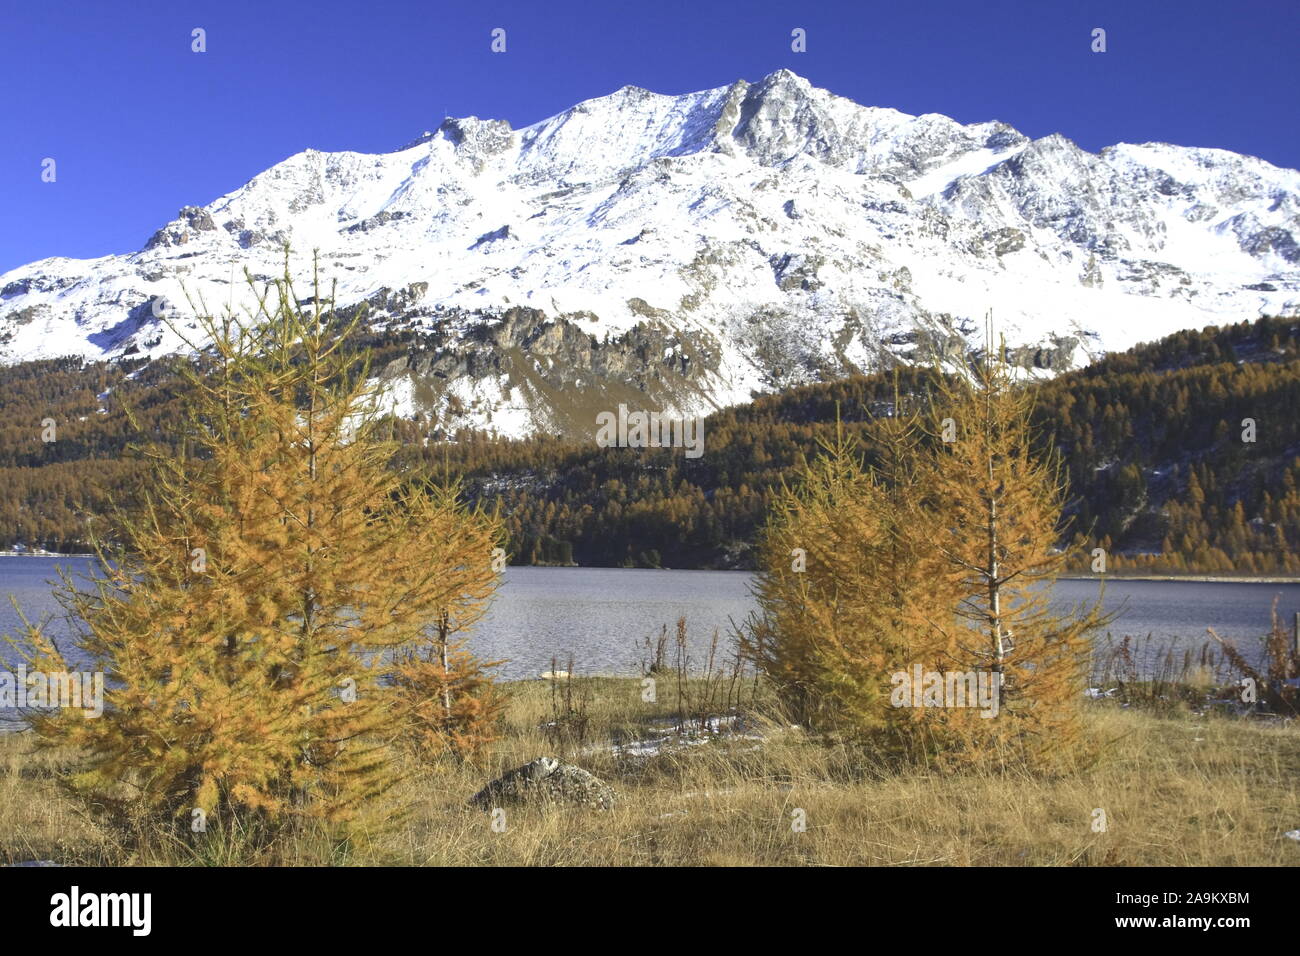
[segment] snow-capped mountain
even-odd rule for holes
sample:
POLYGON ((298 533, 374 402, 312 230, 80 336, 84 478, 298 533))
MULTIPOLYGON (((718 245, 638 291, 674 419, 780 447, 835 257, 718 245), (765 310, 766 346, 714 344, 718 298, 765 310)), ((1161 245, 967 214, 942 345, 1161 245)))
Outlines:
POLYGON ((291 243, 299 296, 309 296, 313 248, 341 307, 367 302, 372 326, 415 332, 409 356, 382 371, 391 400, 407 411, 508 432, 591 430, 594 411, 629 404, 685 413, 745 400, 751 392, 981 345, 986 309, 1023 365, 1046 374, 1172 331, 1300 310, 1300 173, 1230 152, 1159 144, 1117 145, 1093 155, 1056 133, 1033 141, 999 121, 964 126, 948 117, 861 106, 781 70, 760 81, 671 97, 629 86, 517 131, 500 120, 452 119, 393 153, 301 152, 206 206, 187 206, 135 253, 88 260, 49 258, 0 275, 0 361, 75 355, 161 354, 183 346, 156 316, 169 304, 184 327, 190 300, 214 310, 251 303, 243 269, 264 282, 281 273, 283 242, 291 243))

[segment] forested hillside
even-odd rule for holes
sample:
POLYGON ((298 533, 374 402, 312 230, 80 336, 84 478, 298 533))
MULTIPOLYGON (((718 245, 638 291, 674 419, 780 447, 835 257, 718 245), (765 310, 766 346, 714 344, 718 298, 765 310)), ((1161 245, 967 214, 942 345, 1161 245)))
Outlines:
MULTIPOLYGON (((1094 546, 1107 549, 1110 570, 1258 574, 1300 572, 1300 332, 1295 319, 1263 319, 1221 329, 1180 333, 1035 386, 1040 443, 1061 452, 1071 500, 1063 538, 1084 568, 1094 546)), ((404 449, 396 466, 424 465, 464 476, 473 498, 503 508, 515 563, 746 568, 774 486, 792 479, 839 416, 851 433, 892 406, 896 386, 903 395, 923 396, 930 372, 903 368, 897 375, 879 374, 795 389, 715 414, 705 424, 704 456, 690 460, 678 449, 601 448, 544 438, 504 442, 462 432, 454 442, 430 440, 426 424, 397 422, 404 449)), ((0 370, 0 548, 19 543, 67 552, 86 548, 88 515, 102 513, 109 496, 126 501, 139 466, 126 453, 130 442, 164 434, 175 397, 167 365, 60 362, 28 363, 0 370), (57 441, 42 442, 42 422, 49 417, 57 422, 57 441), (123 412, 123 404, 136 408, 136 429, 123 412)), ((409 343, 393 340, 365 342, 386 357, 400 353, 409 343)))

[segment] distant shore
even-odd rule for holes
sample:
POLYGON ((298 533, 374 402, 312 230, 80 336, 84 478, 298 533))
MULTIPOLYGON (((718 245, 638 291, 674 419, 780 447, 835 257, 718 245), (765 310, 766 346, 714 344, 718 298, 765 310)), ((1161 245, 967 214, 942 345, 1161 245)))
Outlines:
MULTIPOLYGON (((1176 574, 1076 573, 1059 575, 1058 580, 1079 581, 1107 580, 1116 581, 1215 583, 1300 584, 1300 576, 1271 576, 1176 574)), ((0 551, 0 557, 59 558, 96 558, 94 553, 70 553, 18 551, 0 551)), ((607 569, 600 565, 589 565, 547 563, 531 565, 509 565, 511 567, 556 568, 569 568, 590 570, 607 569)), ((655 568, 607 568, 614 570, 720 570, 711 568, 677 568, 673 569, 655 568)), ((752 569, 729 569, 754 574, 752 569)))

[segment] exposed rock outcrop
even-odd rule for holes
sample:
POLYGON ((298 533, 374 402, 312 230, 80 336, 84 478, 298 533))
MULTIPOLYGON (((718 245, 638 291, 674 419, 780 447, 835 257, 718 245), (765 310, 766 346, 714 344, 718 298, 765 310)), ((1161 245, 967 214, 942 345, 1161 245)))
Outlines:
POLYGON ((471 798, 470 803, 481 810, 510 805, 530 805, 565 804, 604 810, 612 808, 615 798, 614 790, 587 771, 575 766, 561 763, 553 757, 544 756, 506 773, 488 784, 471 798))

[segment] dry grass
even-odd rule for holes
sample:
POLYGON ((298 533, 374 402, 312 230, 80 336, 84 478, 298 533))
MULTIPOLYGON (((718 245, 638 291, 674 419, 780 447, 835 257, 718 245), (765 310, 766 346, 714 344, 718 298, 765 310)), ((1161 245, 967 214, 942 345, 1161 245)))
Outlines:
MULTIPOLYGON (((1049 779, 1011 770, 947 775, 917 769, 895 774, 873 766, 864 755, 814 742, 798 731, 767 725, 761 742, 750 732, 698 738, 645 757, 617 751, 610 745, 670 732, 677 702, 642 703, 639 679, 579 679, 587 729, 581 743, 546 734, 556 714, 548 681, 512 684, 506 732, 484 767, 415 768, 397 794, 410 808, 400 825, 336 847, 321 833, 304 832, 251 861, 310 864, 503 865, 1283 865, 1300 863, 1300 844, 1282 835, 1300 826, 1300 727, 1212 715, 1156 714, 1103 702, 1089 706, 1091 732, 1106 743, 1100 763, 1071 775, 1049 779), (612 783, 620 797, 610 813, 561 809, 507 810, 505 833, 492 832, 488 815, 468 808, 465 800, 493 775, 546 753, 555 753, 612 783), (1093 832, 1095 808, 1107 815, 1106 832, 1093 832), (806 814, 806 832, 791 829, 795 810, 806 814)), ((127 851, 114 845, 56 786, 54 760, 33 756, 23 735, 0 738, 0 861, 40 858, 94 864, 250 862, 236 846, 212 844, 197 850, 174 843, 127 851)))

